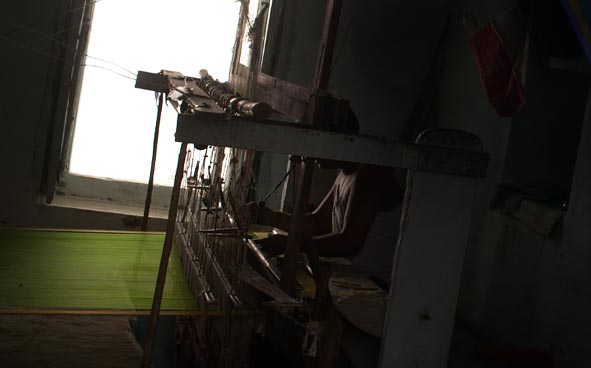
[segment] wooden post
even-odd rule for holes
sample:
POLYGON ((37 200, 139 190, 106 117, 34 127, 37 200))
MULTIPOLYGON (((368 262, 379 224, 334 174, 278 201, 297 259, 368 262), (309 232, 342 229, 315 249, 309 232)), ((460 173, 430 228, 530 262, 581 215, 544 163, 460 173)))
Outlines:
POLYGON ((303 237, 303 230, 305 226, 307 208, 311 187, 311 183, 313 172, 313 162, 300 162, 298 181, 296 184, 297 191, 295 204, 291 219, 290 228, 287 241, 285 255, 285 263, 282 270, 282 274, 280 282, 281 289, 289 295, 293 294, 295 283, 295 278, 300 248, 303 237))
POLYGON ((142 368, 150 368, 151 364, 153 348, 153 342, 155 334, 166 279, 166 275, 173 242, 178 204, 180 193, 180 188, 183 176, 183 171, 186 157, 187 143, 182 142, 180 150, 171 198, 165 239, 162 252, 153 301, 148 328, 142 359, 142 368))
POLYGON ((323 31, 321 38, 313 87, 314 90, 326 90, 328 87, 328 83, 331 75, 333 58, 337 35, 342 5, 343 0, 327 0, 326 7, 323 31))
MULTIPOLYGON (((295 277, 303 228, 305 220, 306 210, 311 189, 311 185, 313 170, 313 162, 309 161, 303 163, 299 182, 296 185, 297 194, 286 246, 285 259, 285 264, 282 271, 281 287, 288 295, 292 295, 295 282, 295 277)), ((320 43, 313 90, 315 94, 320 90, 326 90, 330 76, 338 26, 342 4, 342 0, 327 0, 323 32, 320 43)), ((311 102, 308 118, 313 118, 315 115, 316 105, 313 98, 311 102)))
POLYGON ((151 203, 154 181, 155 166, 156 162, 158 141, 159 135, 159 131, 164 99, 164 94, 160 92, 158 100, 158 106, 156 122, 155 127, 152 158, 149 178, 146 197, 143 218, 141 228, 142 231, 146 231, 149 219, 149 214, 151 203))
MULTIPOLYGON (((456 302, 459 291, 465 249, 467 244, 478 178, 460 177, 437 173, 409 170, 399 235, 396 251, 389 302, 387 307, 381 353, 380 367, 408 367, 437 368, 446 367, 455 314, 456 302)), ((417 140, 418 144, 444 144, 453 143, 458 148, 481 151, 481 145, 479 139, 465 132, 432 130, 422 134, 417 140)))

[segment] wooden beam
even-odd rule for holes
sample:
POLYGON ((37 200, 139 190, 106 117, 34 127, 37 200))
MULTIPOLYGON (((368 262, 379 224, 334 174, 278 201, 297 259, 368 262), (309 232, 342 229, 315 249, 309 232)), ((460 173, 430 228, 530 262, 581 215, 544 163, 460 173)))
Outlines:
MULTIPOLYGON (((452 334, 465 251, 469 239, 470 227, 478 180, 474 178, 456 177, 409 170, 400 226, 400 233, 397 241, 382 343, 380 367, 409 367, 438 368, 447 366, 449 346, 452 334)), ((469 145, 462 145, 465 149, 482 150, 478 139, 471 139, 469 134, 456 131, 431 131, 419 137, 419 141, 439 141, 444 144, 447 136, 452 144, 468 141, 469 145)))
POLYGON ((273 121, 252 122, 244 119, 227 120, 223 114, 197 113, 193 115, 179 114, 177 124, 176 141, 224 147, 240 148, 310 157, 411 169, 472 177, 485 177, 488 161, 488 154, 425 144, 399 143, 380 138, 358 135, 345 134, 314 129, 306 125, 273 121))
POLYGON ((173 189, 171 196, 168 221, 159 269, 148 326, 148 329, 143 353, 141 367, 146 368, 150 368, 152 359, 153 347, 153 343, 156 332, 157 322, 160 311, 166 278, 166 274, 172 248, 177 211, 180 193, 180 186, 183 175, 183 171, 187 149, 187 143, 182 143, 180 149, 173 189))
POLYGON ((343 0, 327 0, 326 7, 323 31, 320 42, 319 50, 313 87, 314 91, 322 90, 326 91, 328 88, 332 67, 333 58, 341 11, 343 0))
POLYGON ((259 73, 257 77, 253 98, 258 101, 264 101, 270 104, 276 110, 290 116, 299 121, 304 121, 308 110, 308 105, 311 94, 311 90, 287 81, 281 80, 263 73, 259 73))
POLYGON ((279 79, 269 75, 260 72, 257 76, 257 86, 263 87, 271 89, 276 92, 286 95, 293 99, 303 102, 308 102, 310 98, 311 94, 311 90, 293 83, 279 79))
POLYGON ((303 234, 303 230, 305 226, 307 207, 309 200, 313 170, 314 166, 313 162, 307 161, 302 161, 296 169, 300 171, 296 185, 297 191, 293 212, 291 215, 290 228, 286 244, 284 262, 280 283, 281 289, 291 296, 294 291, 298 259, 302 242, 305 236, 309 236, 309 234, 303 234))

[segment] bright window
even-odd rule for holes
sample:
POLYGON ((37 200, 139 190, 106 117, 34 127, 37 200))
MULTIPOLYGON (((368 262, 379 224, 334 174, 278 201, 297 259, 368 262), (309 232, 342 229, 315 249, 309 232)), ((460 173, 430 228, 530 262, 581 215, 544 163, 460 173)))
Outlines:
MULTIPOLYGON (((72 174, 140 183, 146 183, 149 175, 156 111, 155 93, 134 88, 134 74, 139 70, 157 73, 162 69, 180 72, 188 76, 198 76, 199 69, 207 69, 214 78, 225 81, 228 77, 238 21, 240 1, 230 0, 104 0, 96 2, 87 54, 124 66, 128 71, 96 59, 88 58, 85 64, 93 64, 116 71, 119 75, 101 68, 85 67, 78 107, 69 171, 72 174)), ((174 142, 176 114, 172 106, 164 106, 160 132, 155 179, 155 183, 161 185, 172 185, 180 145, 174 142)))

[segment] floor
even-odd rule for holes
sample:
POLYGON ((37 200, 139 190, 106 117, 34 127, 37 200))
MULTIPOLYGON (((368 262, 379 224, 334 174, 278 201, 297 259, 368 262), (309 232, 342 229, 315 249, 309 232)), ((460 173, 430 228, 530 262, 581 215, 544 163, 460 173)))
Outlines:
POLYGON ((132 332, 128 317, 94 316, 60 316, 50 315, 42 316, 20 315, 12 316, 3 314, 0 318, 0 367, 20 367, 37 368, 66 367, 75 368, 79 367, 89 368, 110 367, 108 368, 139 367, 141 360, 141 349, 132 332))

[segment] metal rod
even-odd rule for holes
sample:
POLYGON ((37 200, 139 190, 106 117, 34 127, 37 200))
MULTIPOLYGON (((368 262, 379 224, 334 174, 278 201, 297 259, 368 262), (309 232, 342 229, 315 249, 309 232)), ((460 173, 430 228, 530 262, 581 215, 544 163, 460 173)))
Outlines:
POLYGON ((280 276, 278 271, 274 267, 266 258, 254 242, 250 239, 246 239, 245 243, 248 249, 254 254, 256 258, 264 267, 265 272, 270 276, 271 281, 275 284, 280 280, 280 276))
POLYGON ((182 225, 177 222, 176 229, 176 234, 181 258, 189 262, 185 267, 186 274, 192 279, 196 278, 198 289, 194 288, 192 284, 191 286, 195 296, 202 295, 204 300, 207 305, 213 305, 217 303, 215 296, 214 296, 208 283, 205 279, 193 256, 193 251, 190 247, 187 238, 183 232, 182 225))
POLYGON ((153 150, 150 173, 145 203, 144 212, 141 228, 142 231, 146 231, 149 219, 149 214, 151 203, 153 189, 154 179, 155 166, 156 162, 158 141, 160 124, 163 106, 164 94, 160 93, 159 95, 157 115, 155 127, 153 146, 153 150))
POLYGON ((180 150, 170 204, 168 220, 165 239, 162 252, 157 280, 150 317, 145 345, 142 360, 141 368, 150 368, 151 364, 153 348, 153 342, 156 330, 158 316, 160 311, 161 304, 166 278, 166 274, 173 243, 178 203, 180 191, 180 187, 183 175, 183 171, 186 155, 187 147, 187 143, 182 143, 180 150))

